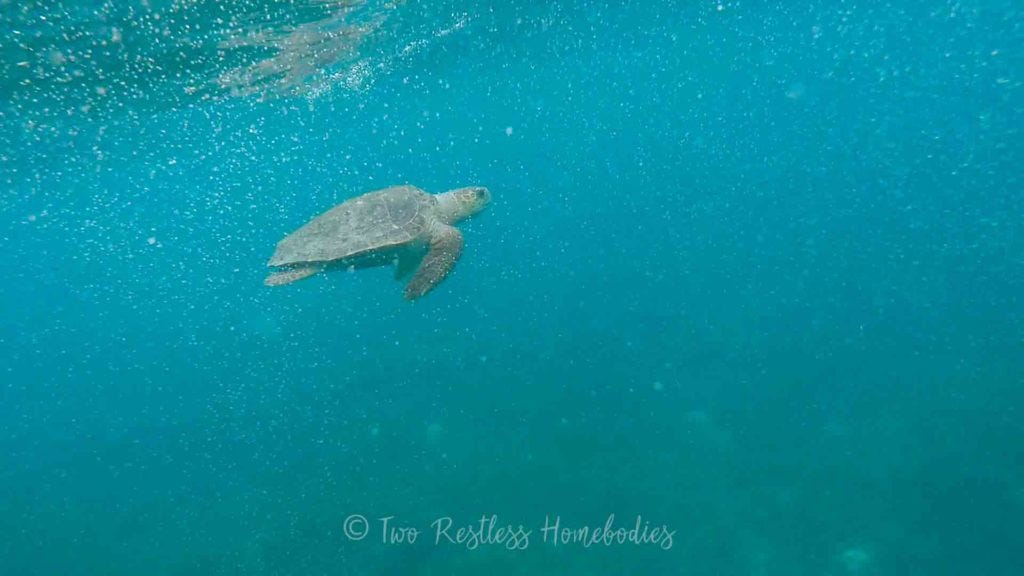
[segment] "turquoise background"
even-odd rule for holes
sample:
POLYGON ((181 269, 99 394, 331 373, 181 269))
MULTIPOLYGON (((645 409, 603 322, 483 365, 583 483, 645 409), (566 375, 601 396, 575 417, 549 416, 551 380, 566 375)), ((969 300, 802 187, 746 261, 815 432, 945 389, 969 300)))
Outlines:
POLYGON ((216 78, 276 54, 272 48, 236 48, 223 43, 247 25, 284 33, 338 9, 314 2, 0 2, 0 430, 0 573, 13 575, 392 574, 968 575, 1024 574, 1024 282, 1021 6, 1008 0, 766 3, 754 2, 367 2, 345 17, 368 30, 355 50, 313 68, 326 72, 279 94, 232 95, 216 78), (388 269, 330 274, 274 291, 261 285, 275 241, 326 208, 368 190, 408 181, 433 192, 474 184, 489 186, 495 200, 486 213, 462 226, 467 246, 455 273, 425 299, 407 304, 388 269), (553 547, 539 540, 546 515, 574 527, 603 525, 610 514, 628 528, 636 517, 676 530, 672 546, 553 547), (488 515, 534 531, 527 551, 433 545, 428 526, 441 516, 469 526, 488 515), (387 516, 427 532, 412 546, 382 545, 376 518, 387 516), (342 529, 349 514, 365 514, 375 531, 356 543, 342 529), (345 82, 360 61, 372 72, 360 83, 345 82))

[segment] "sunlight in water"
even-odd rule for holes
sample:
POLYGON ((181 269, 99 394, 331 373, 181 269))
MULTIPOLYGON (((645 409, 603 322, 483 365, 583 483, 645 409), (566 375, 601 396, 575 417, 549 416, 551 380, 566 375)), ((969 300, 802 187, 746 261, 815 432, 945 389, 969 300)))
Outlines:
POLYGON ((286 3, 255 0, 228 2, 205 0, 148 1, 129 5, 85 5, 78 8, 75 19, 58 11, 52 16, 41 16, 39 5, 0 2, 0 20, 9 31, 0 42, 0 96, 16 107, 26 106, 31 127, 55 118, 75 116, 96 117, 127 111, 165 109, 230 98, 318 97, 334 90, 364 91, 377 79, 439 39, 463 28, 469 20, 465 14, 454 14, 449 22, 425 29, 410 28, 403 12, 412 7, 406 0, 296 0, 286 3))
POLYGON ((367 65, 360 58, 359 49, 372 33, 378 29, 389 14, 399 3, 391 2, 375 10, 365 10, 367 3, 360 1, 343 0, 331 2, 317 2, 331 9, 325 18, 294 26, 271 27, 256 25, 245 27, 236 34, 220 42, 220 48, 226 50, 256 49, 271 52, 266 58, 224 72, 216 79, 219 86, 235 96, 247 96, 257 94, 264 96, 296 95, 322 91, 326 83, 336 82, 340 78, 348 87, 359 88, 366 78, 367 65))

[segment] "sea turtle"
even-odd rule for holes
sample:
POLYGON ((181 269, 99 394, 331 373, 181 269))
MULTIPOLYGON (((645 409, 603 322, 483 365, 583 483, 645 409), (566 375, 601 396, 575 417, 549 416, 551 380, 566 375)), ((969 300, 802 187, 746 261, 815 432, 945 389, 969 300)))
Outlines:
POLYGON ((330 268, 340 267, 350 269, 396 264, 396 279, 401 279, 415 271, 405 290, 405 297, 411 300, 421 297, 442 281, 451 270, 462 252, 463 236, 453 224, 479 213, 490 201, 490 193, 486 188, 477 186, 455 189, 435 196, 409 184, 370 192, 344 202, 318 216, 280 241, 267 266, 282 268, 268 275, 264 283, 270 287, 289 284, 330 268))

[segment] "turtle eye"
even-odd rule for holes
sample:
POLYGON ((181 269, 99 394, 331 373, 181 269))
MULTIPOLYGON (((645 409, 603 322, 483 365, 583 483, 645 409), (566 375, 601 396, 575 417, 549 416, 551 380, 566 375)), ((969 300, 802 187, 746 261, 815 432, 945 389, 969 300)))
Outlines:
POLYGON ((483 199, 485 194, 483 190, 482 189, 478 189, 475 193, 476 198, 479 199, 483 199))

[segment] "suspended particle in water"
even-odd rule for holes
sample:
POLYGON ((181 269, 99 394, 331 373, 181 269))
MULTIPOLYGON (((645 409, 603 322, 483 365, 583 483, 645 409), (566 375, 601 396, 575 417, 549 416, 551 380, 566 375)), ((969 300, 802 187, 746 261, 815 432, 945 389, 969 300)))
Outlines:
POLYGON ((444 426, 438 422, 432 422, 427 426, 426 431, 427 440, 432 443, 439 442, 444 434, 444 426))
POLYGON ((795 82, 790 85, 785 94, 786 98, 793 100, 798 100, 804 97, 806 92, 806 88, 804 84, 800 82, 795 82))
POLYGON ((513 133, 513 128, 510 126, 505 128, 505 132, 506 136, 511 136, 513 133))
POLYGON ((846 573, 852 576, 866 575, 874 572, 874 554, 869 548, 857 547, 851 547, 841 552, 838 559, 840 565, 846 573))

